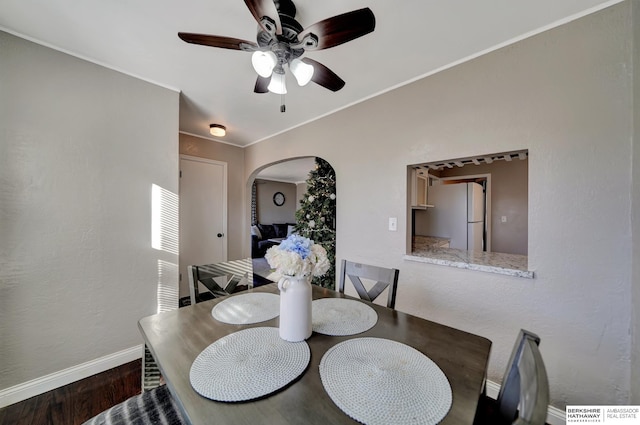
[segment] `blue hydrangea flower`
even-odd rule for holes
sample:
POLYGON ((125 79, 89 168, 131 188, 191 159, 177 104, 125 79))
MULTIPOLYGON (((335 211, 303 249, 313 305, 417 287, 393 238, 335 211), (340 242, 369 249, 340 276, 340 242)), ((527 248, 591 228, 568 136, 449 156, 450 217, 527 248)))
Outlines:
POLYGON ((281 250, 293 252, 297 254, 304 260, 309 256, 311 252, 311 248, 314 243, 314 241, 296 234, 292 234, 279 245, 279 249, 281 250))

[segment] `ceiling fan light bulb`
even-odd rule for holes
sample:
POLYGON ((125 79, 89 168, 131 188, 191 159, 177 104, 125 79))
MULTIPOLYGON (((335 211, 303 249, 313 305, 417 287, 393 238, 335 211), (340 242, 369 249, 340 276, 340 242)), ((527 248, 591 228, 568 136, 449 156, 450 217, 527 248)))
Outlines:
POLYGON ((269 91, 276 94, 285 94, 287 93, 285 81, 285 73, 280 73, 274 72, 271 77, 270 84, 269 82, 268 89, 269 91))
POLYGON ((252 63, 253 67, 257 74, 265 78, 271 76, 273 70, 277 63, 277 59, 275 54, 271 51, 255 51, 252 55, 252 63))
POLYGON ((290 67, 291 71, 298 82, 299 86, 304 86, 310 82, 312 78, 314 73, 314 69, 312 65, 304 62, 298 59, 291 60, 290 67))
POLYGON ((226 127, 222 125, 218 124, 210 124, 210 134, 216 137, 224 137, 226 134, 226 127))

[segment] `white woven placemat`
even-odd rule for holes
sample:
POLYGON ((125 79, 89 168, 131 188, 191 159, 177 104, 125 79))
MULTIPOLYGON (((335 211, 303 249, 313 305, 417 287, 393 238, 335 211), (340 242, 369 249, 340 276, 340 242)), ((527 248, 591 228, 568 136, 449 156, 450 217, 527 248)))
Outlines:
POLYGON ((335 336, 352 335, 364 332, 373 327, 377 322, 378 316, 374 309, 360 301, 340 298, 323 298, 312 301, 312 325, 313 331, 318 333, 335 336))
POLYGON ((221 338, 209 346, 198 355, 190 369, 190 382, 195 391, 207 398, 219 401, 232 402, 251 400, 271 393, 283 387, 303 373, 307 367, 310 359, 310 350, 306 341, 293 343, 282 340, 279 336, 278 328, 268 327, 259 327, 239 331, 221 338))
POLYGON ((402 343, 380 338, 356 338, 339 343, 328 350, 321 360, 319 370, 323 386, 334 403, 349 416, 358 421, 369 425, 380 424, 436 424, 444 418, 450 409, 452 401, 451 387, 445 375, 433 361, 417 350, 402 343))
POLYGON ((256 293, 248 293, 232 296, 217 304, 213 308, 211 313, 214 318, 219 321, 230 324, 250 324, 257 323, 275 318, 279 315, 280 301, 277 294, 254 292, 256 293))

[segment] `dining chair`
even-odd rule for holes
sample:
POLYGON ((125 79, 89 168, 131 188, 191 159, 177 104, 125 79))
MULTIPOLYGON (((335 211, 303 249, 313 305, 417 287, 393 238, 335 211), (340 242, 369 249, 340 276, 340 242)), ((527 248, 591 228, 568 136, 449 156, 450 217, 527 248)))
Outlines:
POLYGON ((341 272, 338 289, 340 293, 344 293, 346 276, 348 276, 361 299, 373 302, 384 290, 388 288, 388 292, 387 307, 394 309, 395 307, 399 269, 387 268, 348 261, 343 259, 341 263, 341 272), (361 279, 369 280, 377 282, 368 291, 361 279))
POLYGON ((495 407, 487 412, 482 412, 476 424, 517 425, 544 425, 546 420, 549 401, 549 386, 545 366, 539 348, 540 338, 535 334, 529 331, 521 329, 511 354, 495 407))
POLYGON ((253 286, 254 282, 253 267, 254 260, 250 258, 243 258, 245 259, 226 261, 212 264, 198 266, 192 265, 187 265, 191 305, 214 298, 223 297, 235 292, 237 288, 253 286), (206 292, 202 292, 198 289, 200 284, 207 288, 206 292))
POLYGON ((146 391, 158 387, 161 383, 161 375, 159 367, 156 362, 154 358, 146 344, 145 343, 143 347, 142 366, 141 370, 142 374, 141 380, 142 384, 142 391, 146 391))
POLYGON ((161 386, 132 397, 106 410, 87 421, 82 425, 135 425, 154 424, 181 425, 187 423, 180 412, 166 385, 161 386))

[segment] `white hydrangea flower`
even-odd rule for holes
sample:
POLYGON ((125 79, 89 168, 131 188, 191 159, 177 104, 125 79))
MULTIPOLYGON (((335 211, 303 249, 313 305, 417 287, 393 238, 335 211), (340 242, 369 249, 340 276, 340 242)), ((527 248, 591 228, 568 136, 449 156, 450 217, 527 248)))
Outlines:
POLYGON ((313 270, 313 276, 322 276, 328 271, 330 267, 330 263, 327 257, 327 253, 324 247, 318 244, 314 244, 311 249, 311 256, 314 257, 315 266, 313 270))

